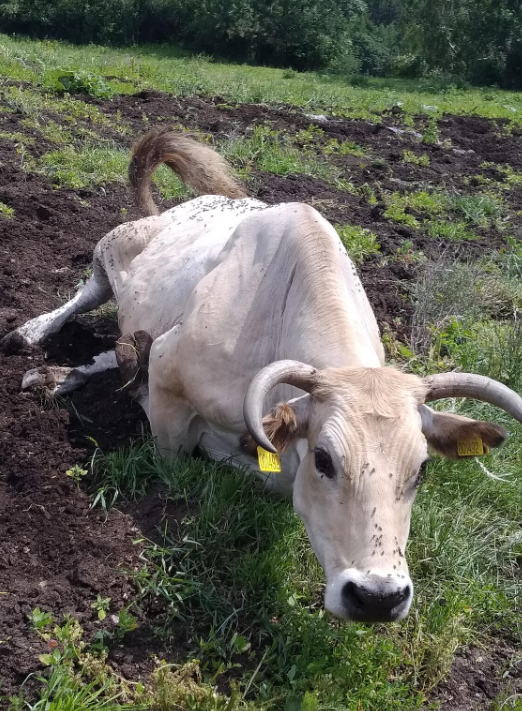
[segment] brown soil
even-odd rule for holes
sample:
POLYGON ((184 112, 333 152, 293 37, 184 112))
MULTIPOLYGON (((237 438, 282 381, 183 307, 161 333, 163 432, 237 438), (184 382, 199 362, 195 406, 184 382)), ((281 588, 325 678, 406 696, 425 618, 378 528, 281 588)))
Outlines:
POLYGON ((486 711, 499 706, 492 706, 494 699, 498 703, 522 694, 522 663, 519 652, 511 647, 503 644, 491 649, 474 649, 468 650, 454 659, 449 677, 441 682, 433 695, 433 699, 439 702, 441 711, 486 711))
MULTIPOLYGON (((114 344, 117 326, 109 321, 84 319, 65 327, 50 343, 29 353, 0 354, 0 657, 1 694, 15 693, 26 676, 39 668, 37 658, 43 646, 28 628, 27 616, 36 606, 57 614, 70 613, 78 618, 90 636, 98 627, 91 605, 97 594, 111 598, 111 609, 118 610, 132 598, 134 590, 120 570, 140 566, 133 539, 154 533, 153 521, 159 522, 166 511, 157 492, 126 515, 113 510, 106 519, 100 511, 90 509, 88 496, 65 475, 72 465, 85 462, 93 448, 92 437, 105 452, 138 437, 145 418, 114 374, 100 375, 71 398, 72 406, 47 408, 33 396, 19 394, 22 375, 28 369, 44 363, 79 364, 114 344)), ((56 307, 75 286, 90 263, 94 245, 107 231, 121 222, 120 208, 128 209, 127 218, 135 216, 127 189, 113 184, 102 190, 55 190, 46 178, 23 171, 20 156, 11 140, 0 139, 0 200, 16 211, 11 221, 0 216, 0 337, 33 316, 56 307)), ((327 138, 347 139, 361 144, 371 156, 361 161, 350 156, 335 159, 356 185, 370 182, 376 191, 404 189, 404 185, 461 185, 465 176, 476 174, 482 161, 502 161, 522 170, 522 150, 517 137, 499 137, 497 127, 483 119, 447 117, 440 126, 443 139, 451 137, 452 147, 422 146, 412 138, 363 121, 339 121, 321 125, 327 138), (430 154, 431 166, 421 167, 401 162, 403 149, 430 154), (377 155, 386 162, 371 162, 377 155)), ((89 127, 127 147, 138 134, 156 124, 176 122, 221 137, 240 134, 255 124, 269 120, 275 128, 293 133, 313 123, 299 112, 260 105, 228 107, 217 97, 213 101, 196 98, 179 100, 153 92, 93 102, 116 123, 117 114, 133 131, 124 138, 112 128, 89 127)), ((384 255, 393 255, 406 238, 432 256, 445 248, 471 253, 500 245, 502 237, 493 230, 478 243, 460 246, 431 243, 410 229, 384 221, 382 204, 373 205, 311 177, 255 175, 256 195, 269 203, 300 200, 314 205, 332 222, 360 224, 378 233, 384 255)), ((397 259, 384 268, 369 260, 360 271, 380 324, 391 324, 405 338, 412 312, 407 284, 416 278, 415 266, 397 259)), ((149 630, 156 614, 150 609, 139 628, 113 655, 113 663, 133 680, 150 668, 150 653, 159 649, 149 630)), ((441 685, 439 696, 446 709, 474 708, 478 664, 457 658, 451 680, 441 685)), ((23 128, 21 114, 0 114, 2 129, 38 137, 37 132, 23 128)), ((33 155, 52 148, 40 138, 33 155)), ((498 655, 490 661, 496 671, 499 667, 498 655)), ((181 511, 169 513, 174 521, 181 511)))

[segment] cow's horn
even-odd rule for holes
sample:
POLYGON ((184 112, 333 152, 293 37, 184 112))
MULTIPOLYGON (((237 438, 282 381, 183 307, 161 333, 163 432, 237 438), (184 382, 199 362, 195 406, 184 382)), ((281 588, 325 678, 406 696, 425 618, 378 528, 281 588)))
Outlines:
POLYGON ((265 398, 270 390, 280 383, 285 383, 296 387, 308 393, 312 390, 318 379, 318 371, 314 368, 297 361, 283 360, 272 363, 261 370, 253 379, 248 389, 244 402, 244 417, 249 432, 255 441, 266 450, 276 454, 277 450, 267 437, 263 427, 263 410, 265 398))
POLYGON ((499 382, 488 377, 474 374, 453 373, 436 374, 424 378, 424 382, 428 389, 428 394, 426 398, 426 402, 453 397, 465 397, 489 403, 502 409, 518 421, 522 423, 522 398, 511 389, 499 382))

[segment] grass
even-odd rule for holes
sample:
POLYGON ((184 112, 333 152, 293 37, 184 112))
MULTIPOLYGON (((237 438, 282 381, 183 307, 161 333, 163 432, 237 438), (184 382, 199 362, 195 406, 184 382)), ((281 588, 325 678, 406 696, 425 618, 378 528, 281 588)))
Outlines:
MULTIPOLYGON (((36 169, 51 180, 55 187, 79 189, 84 188, 96 188, 111 183, 127 184, 128 156, 128 151, 114 146, 99 147, 86 145, 78 149, 70 145, 59 150, 46 152, 38 162, 36 169)), ((165 166, 161 166, 153 178, 163 199, 176 198, 187 198, 193 195, 192 191, 183 184, 172 171, 165 166)))
POLYGON ((336 228, 341 240, 353 261, 357 264, 361 263, 370 256, 380 252, 380 247, 376 234, 369 230, 356 225, 337 225, 336 228))
POLYGON ((8 219, 9 220, 13 218, 15 213, 14 214, 14 210, 7 205, 2 202, 0 202, 0 218, 8 219))
POLYGON ((403 162, 413 164, 420 166, 427 167, 430 163, 430 157, 426 154, 422 154, 419 156, 412 151, 408 150, 403 150, 403 162))
POLYGON ((289 73, 285 70, 237 65, 192 56, 171 45, 134 47, 130 50, 94 46, 78 47, 55 41, 36 42, 0 35, 0 73, 14 79, 41 85, 53 84, 56 72, 79 72, 98 77, 114 91, 131 93, 139 89, 157 88, 179 96, 196 94, 219 95, 229 101, 241 103, 252 102, 283 103, 347 116, 380 120, 381 113, 399 104, 406 115, 423 114, 425 106, 435 107, 429 111, 435 117, 447 112, 462 114, 477 114, 490 118, 505 119, 515 126, 522 122, 522 99, 520 93, 502 91, 491 88, 464 90, 429 79, 418 81, 369 79, 362 88, 318 73, 289 73))
POLYGON ((436 190, 431 192, 421 191, 387 193, 385 197, 386 209, 383 216, 388 220, 422 230, 435 240, 462 241, 479 239, 479 235, 474 231, 478 228, 488 228, 495 224, 501 230, 502 202, 491 194, 454 194, 436 190))
POLYGON ((239 168, 240 174, 248 176, 252 168, 282 176, 298 174, 320 179, 335 185, 340 184, 341 172, 332 164, 321 158, 311 148, 300 150, 292 144, 292 139, 282 132, 276 131, 265 125, 259 125, 254 127, 250 134, 223 143, 218 148, 225 158, 239 168))

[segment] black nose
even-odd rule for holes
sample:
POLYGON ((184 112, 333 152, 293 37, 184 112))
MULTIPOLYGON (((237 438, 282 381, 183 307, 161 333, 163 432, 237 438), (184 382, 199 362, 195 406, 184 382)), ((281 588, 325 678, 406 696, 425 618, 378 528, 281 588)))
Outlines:
POLYGON ((350 581, 344 585, 342 592, 343 602, 349 617, 352 621, 371 622, 389 622, 397 619, 408 603, 411 595, 411 589, 409 585, 398 587, 395 583, 391 584, 384 582, 371 582, 357 583, 350 581))

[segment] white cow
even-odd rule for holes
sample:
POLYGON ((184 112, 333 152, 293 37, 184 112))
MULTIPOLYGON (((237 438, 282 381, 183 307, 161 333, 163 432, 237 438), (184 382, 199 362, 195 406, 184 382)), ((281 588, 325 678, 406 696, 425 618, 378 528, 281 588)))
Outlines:
POLYGON ((466 396, 490 402, 522 421, 522 398, 501 384, 480 376, 451 373, 421 379, 386 366, 377 323, 355 269, 334 228, 312 208, 299 202, 270 206, 246 196, 230 176, 226 164, 212 149, 183 134, 156 131, 143 137, 135 147, 129 172, 138 202, 151 216, 118 227, 101 240, 94 251, 93 275, 74 300, 51 313, 33 319, 4 339, 7 346, 39 343, 76 314, 96 308, 114 295, 117 300, 122 337, 116 353, 102 354, 92 366, 74 369, 51 368, 27 373, 22 386, 43 385, 53 392, 65 392, 85 382, 92 372, 119 364, 127 380, 136 382, 160 452, 169 454, 201 448, 213 457, 251 468, 273 489, 292 494, 295 509, 304 522, 312 545, 326 575, 325 608, 343 619, 387 622, 405 617, 412 601, 412 586, 405 557, 412 504, 428 454, 428 446, 446 456, 457 458, 457 442, 480 439, 489 447, 499 446, 507 436, 500 426, 431 410, 425 403, 445 397, 466 396), (183 180, 205 195, 158 215, 150 191, 150 177, 162 162, 170 166, 183 180), (280 454, 282 473, 262 474, 256 459, 256 445, 280 454))

